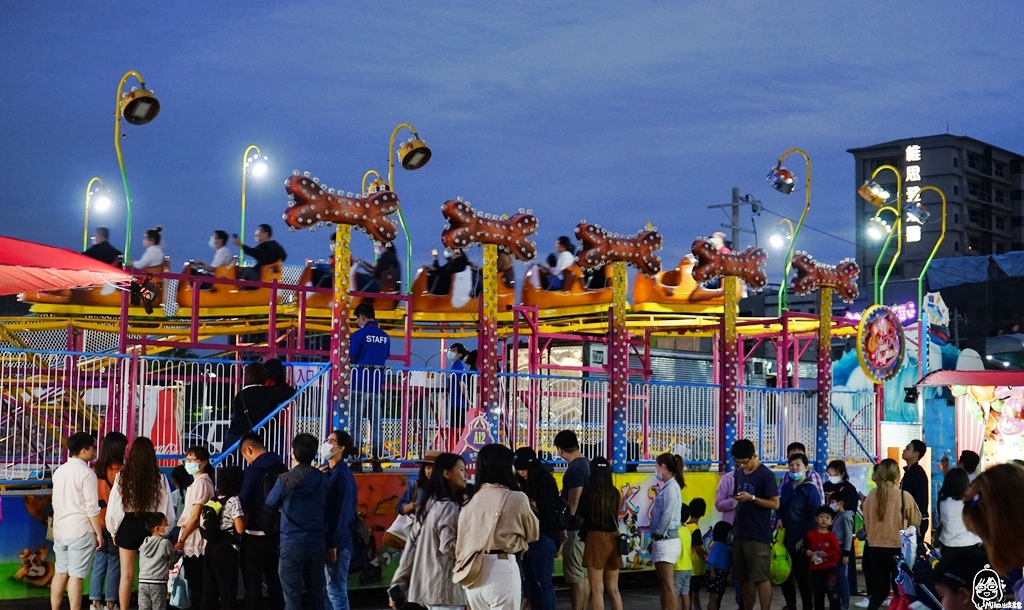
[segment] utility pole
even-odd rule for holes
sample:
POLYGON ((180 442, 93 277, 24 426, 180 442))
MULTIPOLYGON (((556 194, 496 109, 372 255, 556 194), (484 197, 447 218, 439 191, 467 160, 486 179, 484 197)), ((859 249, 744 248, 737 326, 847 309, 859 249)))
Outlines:
POLYGON ((754 231, 740 227, 740 207, 746 205, 751 205, 751 211, 755 214, 759 214, 763 206, 759 200, 754 199, 752 195, 739 196, 739 187, 733 187, 732 192, 732 203, 708 205, 708 209, 721 208, 731 208, 731 224, 721 223, 721 227, 730 229, 732 234, 731 249, 735 250, 739 250, 740 232, 754 234, 754 231))

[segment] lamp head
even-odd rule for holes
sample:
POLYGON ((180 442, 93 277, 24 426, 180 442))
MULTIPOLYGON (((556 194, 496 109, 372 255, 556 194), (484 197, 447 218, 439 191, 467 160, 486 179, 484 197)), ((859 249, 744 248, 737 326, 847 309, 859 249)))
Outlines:
POLYGON ((868 221, 866 232, 871 239, 875 241, 881 240, 891 232, 891 227, 882 219, 876 216, 872 218, 868 221))
POLYGON ((411 138, 400 146, 397 153, 400 163, 405 170, 415 170, 420 168, 427 164, 431 157, 431 151, 424 141, 419 138, 418 134, 414 134, 414 138, 411 138))
POLYGON ((269 169, 269 166, 267 162, 267 157, 256 155, 249 163, 251 173, 254 177, 259 178, 266 174, 269 169))
POLYGON ((785 194, 789 194, 793 192, 796 184, 796 178, 789 170, 777 164, 769 173, 766 178, 773 188, 785 194))
POLYGON ((143 125, 150 122, 158 115, 160 108, 160 103, 150 90, 146 89, 144 83, 142 88, 132 90, 123 94, 121 102, 121 112, 126 121, 133 125, 143 125))
POLYGON ((110 208, 111 204, 111 200, 106 191, 101 191, 94 194, 94 196, 90 202, 91 206, 98 212, 103 212, 110 208))
POLYGON ((770 234, 769 239, 770 244, 773 248, 780 249, 784 248, 791 237, 787 234, 784 234, 781 230, 777 229, 770 234))
POLYGON ((877 207, 884 205, 891 195, 882 187, 877 183, 873 181, 865 181, 863 185, 858 189, 858 194, 866 201, 877 207))
POLYGON ((389 191, 390 187, 387 183, 378 177, 378 178, 373 181, 369 184, 367 188, 368 194, 373 194, 384 191, 389 191))
POLYGON ((922 225, 926 223, 930 217, 930 212, 928 212, 924 205, 919 202, 906 202, 903 207, 906 217, 909 222, 920 224, 922 225))

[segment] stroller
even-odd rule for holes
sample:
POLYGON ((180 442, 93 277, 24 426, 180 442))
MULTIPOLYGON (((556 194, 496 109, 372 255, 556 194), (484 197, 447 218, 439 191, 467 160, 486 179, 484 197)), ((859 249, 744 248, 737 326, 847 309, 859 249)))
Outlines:
POLYGON ((890 610, 943 610, 942 604, 931 589, 915 581, 915 573, 910 564, 901 559, 898 563, 898 574, 896 578, 898 593, 890 605, 890 610))

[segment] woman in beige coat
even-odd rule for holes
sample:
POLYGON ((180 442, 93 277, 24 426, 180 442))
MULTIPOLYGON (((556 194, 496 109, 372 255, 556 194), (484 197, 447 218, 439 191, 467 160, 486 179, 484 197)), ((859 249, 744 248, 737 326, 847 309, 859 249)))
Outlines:
POLYGON ((900 532, 910 526, 919 527, 922 517, 913 496, 899 488, 900 472, 898 463, 891 459, 885 459, 876 467, 873 479, 877 485, 864 500, 862 511, 868 545, 864 551, 863 564, 867 569, 865 575, 867 591, 870 597, 868 610, 877 610, 888 596, 890 590, 896 591, 893 581, 897 573, 897 558, 901 553, 900 532))
MULTIPOLYGON (((419 604, 431 609, 462 607, 468 603, 462 586, 453 582, 452 577, 454 571, 459 512, 466 489, 465 464, 460 456, 450 453, 442 453, 435 458, 430 482, 416 512, 416 519, 398 569, 392 582, 403 590, 409 602, 419 604)), ((390 605, 396 606, 393 598, 390 605)))

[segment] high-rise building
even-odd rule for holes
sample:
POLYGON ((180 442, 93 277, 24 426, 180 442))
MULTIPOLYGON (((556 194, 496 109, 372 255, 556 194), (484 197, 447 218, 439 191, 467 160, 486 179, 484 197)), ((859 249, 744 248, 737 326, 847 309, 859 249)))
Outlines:
MULTIPOLYGON (((904 237, 903 251, 893 270, 891 281, 914 279, 918 277, 939 236, 941 227, 941 204, 939 195, 932 191, 921 192, 921 187, 932 185, 942 190, 947 198, 946 237, 935 257, 944 257, 1001 254, 1014 250, 1024 250, 1024 156, 966 136, 941 135, 907 138, 869 146, 849 149, 855 160, 855 190, 872 177, 873 171, 884 165, 892 165, 899 171, 902 187, 901 198, 904 204, 919 202, 926 208, 931 218, 922 226, 907 221, 907 213, 903 211, 904 237)), ((854 194, 858 227, 856 235, 856 259, 862 270, 859 281, 863 287, 870 283, 883 241, 870 239, 864 229, 879 208, 854 194)), ((889 205, 895 205, 896 177, 893 171, 883 170, 873 180, 892 195, 889 205)), ((895 249, 895 236, 882 265, 881 276, 895 249)), ((891 213, 884 212, 880 217, 892 227, 895 221, 891 213)))

